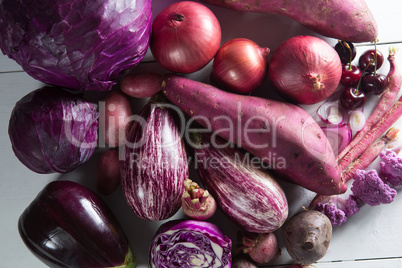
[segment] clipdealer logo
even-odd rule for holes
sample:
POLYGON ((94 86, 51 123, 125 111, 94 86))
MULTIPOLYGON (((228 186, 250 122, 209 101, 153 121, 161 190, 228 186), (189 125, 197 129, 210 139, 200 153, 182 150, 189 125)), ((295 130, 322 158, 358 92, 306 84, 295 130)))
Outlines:
MULTIPOLYGON (((276 118, 268 118, 258 115, 244 118, 240 101, 236 107, 236 112, 237 116, 235 119, 225 114, 209 117, 197 115, 187 118, 185 113, 176 106, 169 103, 161 103, 151 104, 151 109, 155 108, 168 109, 178 120, 178 126, 177 130, 180 138, 176 139, 166 137, 163 146, 168 147, 158 149, 166 149, 169 147, 177 146, 177 143, 183 141, 191 147, 195 148, 200 145, 195 143, 192 137, 195 133, 202 134, 208 133, 210 136, 209 146, 213 146, 218 149, 229 147, 233 147, 248 148, 250 153, 243 156, 238 155, 236 162, 250 166, 258 166, 266 168, 283 169, 287 167, 286 158, 281 152, 278 147, 278 128, 287 123, 287 115, 282 115, 276 118), (258 158, 252 153, 261 150, 267 151, 263 157, 258 158), (215 131, 211 127, 219 124, 219 129, 215 131), (195 121, 203 127, 196 127, 195 121)), ((118 147, 121 160, 126 159, 125 150, 130 149, 137 149, 144 145, 146 139, 147 119, 138 114, 134 114, 129 117, 112 116, 108 119, 110 124, 120 125, 131 124, 135 124, 138 129, 141 129, 142 137, 135 142, 129 140, 126 132, 122 133, 114 133, 120 142, 119 143, 125 145, 118 147)), ((311 119, 300 128, 303 144, 307 152, 323 159, 328 152, 328 148, 323 148, 322 151, 317 151, 315 146, 308 139, 308 129, 315 120, 311 119)), ((99 112, 98 147, 102 148, 107 147, 105 142, 106 120, 106 112, 105 101, 100 101, 98 107, 99 112)), ((141 159, 141 157, 133 152, 134 155, 130 156, 130 161, 141 161, 140 165, 149 165, 148 159, 141 159)), ((85 141, 80 143, 67 129, 65 133, 70 133, 70 141, 79 146, 86 146, 85 141)), ((209 159, 207 165, 215 166, 218 161, 226 161, 223 159, 209 159)), ((197 169, 200 159, 188 157, 193 160, 197 169)), ((87 146, 93 146, 93 144, 87 144, 87 146)), ((172 160, 172 165, 176 162, 172 160)), ((225 167, 224 163, 220 165, 225 167)))

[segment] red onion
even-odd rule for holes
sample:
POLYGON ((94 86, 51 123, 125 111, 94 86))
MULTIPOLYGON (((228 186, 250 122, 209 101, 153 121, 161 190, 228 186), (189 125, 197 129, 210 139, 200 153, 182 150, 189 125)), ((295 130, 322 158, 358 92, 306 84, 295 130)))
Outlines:
POLYGON ((339 125, 329 125, 325 127, 322 127, 323 130, 330 143, 334 153, 336 155, 340 152, 350 143, 352 136, 352 132, 349 125, 347 124, 343 124, 339 125))
POLYGON ((318 108, 316 112, 316 113, 321 121, 326 124, 335 125, 340 125, 344 123, 348 122, 349 118, 348 110, 345 109, 340 103, 340 97, 341 91, 337 91, 325 100, 318 108))
POLYGON ((311 36, 295 36, 282 43, 274 52, 270 61, 269 68, 269 77, 274 87, 279 95, 288 100, 298 104, 314 104, 324 100, 330 96, 335 90, 339 84, 342 72, 342 67, 340 59, 335 49, 322 39, 311 36))
POLYGON ((164 68, 172 72, 185 73, 191 73, 200 70, 212 60, 219 48, 221 40, 221 28, 218 20, 212 11, 205 6, 199 3, 191 1, 182 1, 173 4, 162 10, 156 17, 153 22, 151 42, 150 47, 155 60, 164 68))
POLYGON ((349 124, 351 128, 352 131, 357 132, 361 130, 364 127, 366 120, 365 116, 363 112, 359 110, 353 110, 350 115, 349 124))
POLYGON ((225 43, 218 51, 214 59, 213 68, 213 79, 218 85, 218 86, 240 94, 249 94, 262 84, 266 77, 267 69, 267 57, 270 51, 269 48, 259 46, 254 42, 250 40, 242 38, 236 38, 225 43))

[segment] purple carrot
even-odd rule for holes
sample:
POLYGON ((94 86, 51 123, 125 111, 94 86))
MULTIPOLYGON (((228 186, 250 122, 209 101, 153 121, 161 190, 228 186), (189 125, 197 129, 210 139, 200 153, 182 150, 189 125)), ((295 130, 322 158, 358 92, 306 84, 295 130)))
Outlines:
POLYGON ((387 76, 388 80, 388 84, 386 89, 383 93, 380 100, 377 105, 375 109, 371 114, 365 123, 363 129, 359 131, 349 144, 338 154, 337 159, 338 163, 342 170, 355 159, 345 159, 345 155, 354 147, 358 144, 360 140, 364 137, 377 122, 381 119, 391 106, 395 100, 399 92, 401 85, 401 75, 398 67, 395 61, 395 55, 397 48, 391 46, 389 52, 388 60, 390 64, 390 68, 389 72, 387 76))
MULTIPOLYGON (((358 145, 350 151, 352 156, 359 155, 357 159, 348 166, 346 170, 344 170, 342 174, 342 178, 345 183, 350 180, 357 169, 363 170, 369 166, 381 152, 385 145, 387 139, 390 139, 390 141, 395 138, 399 130, 393 128, 389 129, 383 138, 376 142, 375 143, 376 138, 374 138, 377 133, 383 133, 386 131, 380 130, 387 126, 393 124, 394 120, 398 119, 402 113, 402 96, 389 111, 390 116, 392 114, 395 119, 393 120, 385 120, 387 117, 380 121, 385 124, 377 126, 370 131, 368 135, 362 141, 362 145, 367 144, 371 144, 364 152, 363 147, 358 145), (355 149, 359 147, 359 150, 355 149), (372 132, 374 134, 369 134, 372 132)), ((323 195, 317 194, 310 203, 309 208, 313 208, 317 203, 321 202, 323 198, 327 198, 323 195)))
POLYGON ((397 102, 393 105, 375 125, 354 147, 350 149, 339 164, 340 169, 343 170, 352 162, 358 157, 374 142, 398 120, 402 114, 402 97, 400 97, 397 102))
POLYGON ((352 179, 355 172, 357 169, 363 170, 367 168, 380 154, 385 148, 387 144, 391 141, 395 139, 399 131, 399 129, 391 128, 382 138, 372 144, 354 161, 343 171, 342 175, 345 183, 352 179))

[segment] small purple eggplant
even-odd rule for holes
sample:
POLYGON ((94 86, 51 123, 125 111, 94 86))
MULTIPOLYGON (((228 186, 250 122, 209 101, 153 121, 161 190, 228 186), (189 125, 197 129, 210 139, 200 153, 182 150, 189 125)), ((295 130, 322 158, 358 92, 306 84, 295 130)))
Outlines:
POLYGON ((19 232, 22 239, 31 252, 39 259, 48 266, 54 268, 79 267, 107 267, 132 268, 136 266, 135 257, 130 247, 126 236, 117 220, 110 210, 100 197, 86 187, 71 181, 53 181, 48 184, 25 210, 20 217, 18 223, 19 232))
POLYGON ((122 163, 121 176, 121 184, 124 195, 128 204, 135 214, 140 218, 153 221, 162 220, 169 218, 175 214, 181 206, 181 201, 182 195, 185 189, 184 184, 185 180, 189 177, 188 165, 184 142, 180 133, 177 115, 177 111, 173 110, 175 107, 168 103, 162 92, 153 96, 145 106, 139 115, 139 119, 134 122, 129 132, 128 141, 125 146, 125 158, 122 163))
POLYGON ((196 161, 201 181, 208 191, 213 195, 222 211, 234 222, 238 224, 241 228, 249 232, 256 233, 270 233, 280 228, 288 217, 288 204, 284 191, 276 180, 269 174, 262 170, 255 159, 249 158, 240 150, 225 142, 216 136, 214 141, 213 136, 205 133, 203 134, 195 135, 195 149, 196 161))

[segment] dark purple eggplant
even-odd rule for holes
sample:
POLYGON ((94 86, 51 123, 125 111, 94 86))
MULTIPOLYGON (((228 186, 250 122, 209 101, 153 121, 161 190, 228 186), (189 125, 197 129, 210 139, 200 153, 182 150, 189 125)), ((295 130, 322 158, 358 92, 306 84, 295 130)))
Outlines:
POLYGON ((125 148, 125 158, 122 164, 122 172, 121 183, 124 195, 128 204, 136 215, 143 219, 155 221, 167 219, 175 214, 181 206, 181 198, 185 189, 184 182, 189 176, 187 157, 184 143, 179 128, 179 121, 178 114, 167 101, 163 94, 159 93, 150 99, 141 112, 139 116, 140 119, 135 121, 130 130, 125 148))
POLYGON ((213 140, 209 134, 197 135, 195 150, 196 161, 201 181, 208 191, 213 195, 222 211, 234 222, 238 224, 241 228, 249 232, 256 233, 267 233, 272 232, 280 228, 288 217, 288 204, 284 191, 276 180, 268 173, 260 168, 257 159, 245 154, 241 150, 226 142, 216 136, 213 140))
POLYGON ((53 181, 47 185, 24 211, 18 220, 18 227, 21 238, 32 253, 48 266, 58 268, 75 267, 79 268, 106 267, 135 268, 135 257, 130 247, 126 236, 117 220, 110 210, 100 197, 86 187, 71 181, 53 181))

